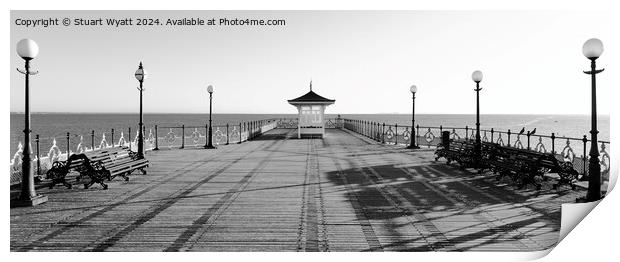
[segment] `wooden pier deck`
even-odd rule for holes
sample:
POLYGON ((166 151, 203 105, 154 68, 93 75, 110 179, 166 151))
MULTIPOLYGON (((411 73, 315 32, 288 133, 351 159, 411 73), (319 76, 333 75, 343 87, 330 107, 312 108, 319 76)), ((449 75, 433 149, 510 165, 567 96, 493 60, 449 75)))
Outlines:
POLYGON ((109 190, 56 187, 38 191, 49 197, 49 202, 32 208, 12 208, 10 212, 10 251, 334 251, 531 251, 549 248, 557 242, 560 228, 560 205, 583 195, 583 191, 544 189, 538 192, 532 188, 518 190, 508 181, 498 181, 490 174, 482 175, 434 160, 433 149, 413 151, 399 147, 383 145, 347 131, 330 129, 324 139, 295 139, 291 129, 274 129, 256 140, 243 143, 221 146, 216 150, 193 149, 153 151, 146 155, 152 164, 147 175, 133 174, 130 181, 115 180, 109 183, 109 190))

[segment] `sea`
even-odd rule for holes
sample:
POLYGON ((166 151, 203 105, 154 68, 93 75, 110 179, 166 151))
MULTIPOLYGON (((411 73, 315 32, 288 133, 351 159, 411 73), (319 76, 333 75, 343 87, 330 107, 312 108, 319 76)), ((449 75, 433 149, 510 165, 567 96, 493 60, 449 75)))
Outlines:
MULTIPOLYGON (((138 114, 104 113, 33 113, 31 117, 32 140, 33 154, 35 149, 34 137, 39 134, 41 151, 46 153, 55 138, 62 150, 69 132, 72 147, 79 142, 81 136, 86 144, 90 144, 92 131, 94 131, 96 144, 100 141, 104 133, 107 140, 111 140, 111 129, 115 130, 114 140, 118 140, 122 131, 126 137, 130 127, 134 138, 139 118, 138 114)), ((529 130, 536 128, 536 135, 550 135, 554 132, 556 137, 568 137, 580 139, 585 135, 590 138, 590 117, 586 115, 501 115, 480 115, 481 129, 492 129, 502 131, 511 130, 512 134, 522 129, 529 130)), ((203 128, 208 122, 208 114, 144 114, 144 122, 147 130, 151 130, 154 124, 161 128, 186 126, 189 133, 195 128, 203 128)), ((475 128, 475 115, 463 114, 420 114, 415 116, 416 125, 423 127, 437 127, 441 126, 445 128, 464 127, 475 128)), ((296 118, 297 114, 213 114, 213 126, 237 125, 244 122, 267 119, 275 119, 296 118)), ((411 125, 411 114, 340 114, 342 118, 356 119, 384 123, 388 125, 411 125)), ((24 117, 23 113, 10 113, 10 157, 16 152, 19 144, 23 139, 24 117)), ((609 141, 610 129, 610 121, 609 116, 598 116, 599 141, 609 141)), ((339 117, 337 114, 327 114, 326 119, 339 117)), ((162 138, 166 132, 162 132, 157 135, 162 138)), ((578 144, 574 151, 580 152, 578 144)))

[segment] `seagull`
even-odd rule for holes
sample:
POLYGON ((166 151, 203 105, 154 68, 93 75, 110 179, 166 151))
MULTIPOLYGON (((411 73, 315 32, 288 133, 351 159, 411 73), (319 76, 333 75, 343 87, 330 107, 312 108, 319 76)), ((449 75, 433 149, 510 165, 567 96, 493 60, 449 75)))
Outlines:
POLYGON ((523 127, 521 131, 520 130, 519 135, 521 135, 525 132, 525 128, 523 127))
POLYGON ((534 128, 530 133, 530 135, 532 135, 536 133, 536 128, 534 128))

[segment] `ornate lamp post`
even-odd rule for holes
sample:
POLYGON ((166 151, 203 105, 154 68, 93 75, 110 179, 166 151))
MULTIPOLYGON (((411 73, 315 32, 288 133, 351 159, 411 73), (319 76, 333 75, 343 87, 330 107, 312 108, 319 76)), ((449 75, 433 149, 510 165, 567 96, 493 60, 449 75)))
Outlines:
POLYGON ((588 166, 588 191, 585 199, 580 199, 588 202, 600 200, 601 198, 601 179, 599 157, 597 133, 598 135, 597 124, 596 91, 596 74, 603 72, 605 69, 596 70, 596 59, 600 57, 604 49, 601 40, 593 37, 585 42, 582 49, 583 53, 591 62, 591 71, 584 71, 585 74, 591 75, 591 97, 592 101, 591 122, 591 145, 589 155, 590 156, 588 166))
POLYGON ((481 148, 480 127, 480 109, 479 104, 480 106, 479 97, 479 91, 482 90, 479 85, 483 77, 483 75, 481 71, 477 70, 472 73, 472 79, 476 84, 476 89, 474 89, 476 92, 476 132, 475 155, 475 163, 476 167, 480 167, 481 153, 481 148))
POLYGON ((412 117, 411 138, 411 142, 409 146, 406 148, 411 149, 419 149, 419 145, 418 147, 415 143, 415 95, 417 91, 417 87, 416 85, 412 85, 410 88, 410 92, 412 93, 412 117))
POLYGON ((207 90, 209 94, 209 124, 208 131, 207 144, 205 147, 205 149, 213 149, 217 148, 213 146, 212 141, 212 99, 213 87, 212 85, 208 85, 207 90))
POLYGON ((140 84, 138 88, 140 94, 139 115, 139 119, 138 142, 138 150, 137 154, 138 158, 144 158, 144 146, 143 123, 143 92, 144 90, 143 85, 143 81, 146 80, 148 75, 146 70, 143 69, 142 62, 140 62, 139 67, 135 72, 135 76, 139 83, 140 84))
POLYGON ((17 200, 11 202, 11 206, 34 206, 48 201, 47 196, 37 195, 34 186, 34 177, 31 169, 31 165, 30 124, 31 121, 30 116, 29 89, 29 76, 37 74, 39 71, 31 72, 30 69, 30 60, 34 59, 38 54, 39 50, 38 45, 32 39, 22 39, 17 44, 17 52, 19 56, 25 60, 25 70, 23 71, 18 68, 17 70, 21 73, 25 75, 25 109, 24 113, 25 117, 24 134, 24 144, 22 162, 21 194, 17 200))

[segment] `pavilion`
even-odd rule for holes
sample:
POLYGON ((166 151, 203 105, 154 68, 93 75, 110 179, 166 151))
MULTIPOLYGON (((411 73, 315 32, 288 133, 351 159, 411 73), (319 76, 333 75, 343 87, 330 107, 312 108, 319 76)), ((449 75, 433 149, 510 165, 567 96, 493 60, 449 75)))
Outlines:
POLYGON ((312 80, 310 83, 310 91, 307 93, 295 99, 288 100, 289 103, 298 108, 298 138, 307 137, 318 137, 322 138, 325 134, 325 125, 324 114, 326 106, 333 104, 335 100, 325 98, 312 91, 312 80))

